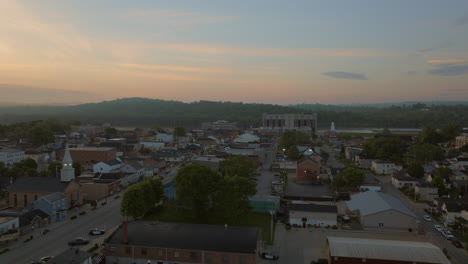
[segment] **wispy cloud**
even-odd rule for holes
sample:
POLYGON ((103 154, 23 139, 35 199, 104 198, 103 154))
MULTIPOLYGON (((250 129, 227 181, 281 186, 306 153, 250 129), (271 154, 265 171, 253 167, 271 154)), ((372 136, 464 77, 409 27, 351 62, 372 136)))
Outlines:
POLYGON ((367 78, 364 74, 348 72, 325 72, 321 74, 334 78, 341 79, 363 80, 367 80, 367 78))
POLYGON ((122 63, 117 65, 119 66, 119 67, 142 70, 157 71, 186 72, 201 73, 216 73, 225 72, 227 71, 225 69, 217 68, 215 68, 193 67, 185 66, 163 65, 147 64, 136 64, 126 63, 122 63))
POLYGON ((147 23, 156 23, 159 25, 188 26, 193 25, 207 24, 211 24, 225 21, 234 19, 236 17, 230 16, 222 16, 216 15, 204 14, 193 12, 189 12, 181 10, 165 9, 133 9, 126 12, 123 16, 134 20, 141 21, 147 23))
POLYGON ((428 73, 432 75, 447 76, 458 76, 468 74, 468 63, 447 63, 445 64, 435 65, 435 69, 429 70, 428 73))
POLYGON ((441 60, 429 60, 426 62, 431 63, 461 63, 468 62, 468 59, 443 59, 441 60))

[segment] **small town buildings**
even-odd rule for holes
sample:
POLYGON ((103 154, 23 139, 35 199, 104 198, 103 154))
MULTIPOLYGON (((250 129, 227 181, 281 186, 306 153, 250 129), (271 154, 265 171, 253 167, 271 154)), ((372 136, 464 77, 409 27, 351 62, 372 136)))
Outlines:
POLYGON ((176 150, 162 150, 164 151, 160 151, 151 153, 151 156, 154 158, 158 159, 162 159, 168 162, 179 162, 184 160, 185 158, 184 154, 180 151, 176 150))
POLYGON ((293 203, 288 206, 289 216, 289 223, 292 225, 297 225, 301 227, 307 227, 308 225, 329 226, 333 226, 337 225, 337 216, 338 212, 337 210, 337 206, 333 205, 304 204, 298 203, 293 203))
POLYGON ((355 160, 358 166, 358 168, 363 169, 371 169, 373 159, 368 158, 362 153, 356 156, 355 155, 355 160))
POLYGON ((441 197, 434 199, 434 203, 435 203, 439 212, 442 213, 446 221, 455 221, 455 218, 460 217, 463 210, 468 210, 468 199, 465 195, 465 197, 459 198, 441 197))
POLYGON ((250 133, 246 133, 242 134, 238 137, 235 140, 234 138, 234 143, 241 144, 258 143, 260 142, 260 138, 257 136, 250 133))
POLYGON ((107 263, 118 263, 122 264, 141 263, 190 263, 194 264, 203 263, 217 263, 236 264, 240 263, 251 264, 257 263, 257 257, 261 243, 261 234, 258 228, 221 225, 211 225, 137 221, 125 222, 104 241, 104 253, 107 263))
POLYGON ((420 181, 415 187, 415 193, 419 196, 419 200, 430 201, 432 201, 435 200, 433 199, 438 197, 438 188, 433 186, 433 185, 428 182, 424 181, 420 181))
POLYGON ((359 156, 363 150, 364 149, 353 146, 350 146, 345 148, 345 155, 346 159, 348 159, 355 162, 357 161, 357 157, 359 157, 359 156))
POLYGON ((373 160, 371 163, 371 169, 374 173, 381 174, 386 174, 384 175, 392 174, 398 172, 402 170, 402 166, 398 165, 395 164, 395 163, 388 161, 377 160, 373 160))
POLYGON ((81 250, 80 249, 72 247, 62 252, 45 263, 52 264, 93 264, 92 258, 92 254, 81 250))
POLYGON ((380 181, 379 181, 370 173, 366 173, 364 182, 359 188, 361 192, 368 191, 381 191, 381 186, 380 181))
POLYGON ((224 120, 217 120, 219 121, 211 122, 203 122, 202 125, 202 130, 209 130, 213 131, 222 130, 237 130, 237 123, 233 122, 229 122, 224 120))
POLYGON ((51 223, 52 222, 61 221, 66 219, 67 215, 67 211, 68 207, 65 195, 59 192, 57 192, 42 197, 35 201, 34 202, 34 209, 38 209, 48 214, 51 223))
POLYGON ((156 141, 165 143, 169 143, 173 142, 174 138, 173 135, 169 134, 162 133, 158 133, 156 136, 156 141))
POLYGON ((142 141, 141 143, 140 141, 141 146, 144 148, 152 150, 157 150, 161 149, 165 147, 165 143, 163 142, 146 141, 142 141))
POLYGON ((312 160, 307 157, 304 157, 304 158, 298 161, 297 160, 296 180, 295 178, 296 183, 303 184, 320 184, 321 180, 320 175, 321 167, 319 164, 312 160))
POLYGON ((224 160, 225 159, 209 156, 200 156, 191 160, 192 165, 193 164, 197 164, 204 165, 211 168, 211 169, 215 171, 219 171, 220 163, 220 162, 224 160))
POLYGON ((386 240, 361 238, 339 237, 328 236, 326 247, 328 251, 328 257, 331 264, 347 264, 370 263, 401 264, 451 264, 439 247, 429 243, 403 240, 386 240))
POLYGON ((49 223, 49 217, 46 213, 41 210, 35 209, 36 210, 25 211, 27 212, 12 209, 8 209, 0 211, 0 217, 14 218, 18 218, 18 225, 16 226, 17 230, 19 226, 19 235, 22 236, 34 230, 44 226, 49 223))
POLYGON ((23 161, 25 156, 25 152, 21 150, 9 148, 0 148, 0 162, 3 162, 6 167, 9 167, 14 163, 23 161))
POLYGON ((262 130, 277 130, 281 131, 288 130, 297 130, 315 133, 317 128, 317 114, 271 114, 263 113, 262 118, 262 130))
POLYGON ((107 147, 80 147, 76 148, 71 148, 70 151, 71 157, 73 161, 80 162, 85 170, 92 169, 93 165, 97 163, 106 161, 114 159, 117 157, 117 151, 115 148, 107 147))
POLYGON ((116 171, 124 166, 126 164, 119 158, 115 158, 117 159, 114 159, 97 163, 93 165, 93 173, 109 173, 115 171, 116 171))
POLYGON ((397 188, 401 188, 405 186, 412 187, 410 188, 415 188, 416 184, 420 183, 418 179, 411 176, 408 173, 404 172, 399 172, 392 175, 391 179, 392 185, 393 185, 397 188))
POLYGON ((468 136, 464 135, 460 136, 458 136, 456 137, 455 146, 456 148, 460 148, 466 145, 467 143, 468 145, 468 136))
POLYGON ((370 191, 352 195, 350 200, 345 203, 349 211, 358 214, 358 219, 364 229, 389 229, 399 231, 412 231, 417 230, 418 227, 417 216, 411 211, 398 199, 382 192, 370 191))

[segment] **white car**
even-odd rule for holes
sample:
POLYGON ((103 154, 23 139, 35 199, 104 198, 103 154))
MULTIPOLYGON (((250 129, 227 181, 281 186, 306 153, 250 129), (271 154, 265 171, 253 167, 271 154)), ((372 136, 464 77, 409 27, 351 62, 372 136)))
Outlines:
POLYGON ((449 231, 445 229, 442 231, 442 233, 446 239, 450 240, 454 238, 453 234, 449 231))
POLYGON ((442 226, 436 224, 435 226, 434 224, 434 228, 438 231, 441 232, 443 228, 442 227, 442 226))
POLYGON ((423 217, 425 221, 430 222, 432 222, 432 218, 431 220, 430 216, 426 215, 423 216, 425 217, 423 217))

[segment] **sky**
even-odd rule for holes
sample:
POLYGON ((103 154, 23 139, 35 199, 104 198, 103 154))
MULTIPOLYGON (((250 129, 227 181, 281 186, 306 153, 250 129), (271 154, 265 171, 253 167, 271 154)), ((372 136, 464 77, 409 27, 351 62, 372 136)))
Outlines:
POLYGON ((337 104, 412 101, 435 101, 468 100, 468 0, 441 0, 322 0, 240 0, 234 1, 212 0, 145 1, 45 0, 38 1, 0 0, 0 101, 42 100, 34 94, 59 94, 48 101, 59 103, 107 100, 128 97, 145 97, 188 102, 202 100, 286 104, 303 103, 337 104), (18 97, 7 90, 24 88, 24 97, 18 97))

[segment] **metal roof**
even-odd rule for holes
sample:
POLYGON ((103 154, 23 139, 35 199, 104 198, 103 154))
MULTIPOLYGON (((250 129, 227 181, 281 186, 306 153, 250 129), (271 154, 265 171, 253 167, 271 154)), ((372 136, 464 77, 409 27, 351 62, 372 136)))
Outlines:
POLYGON ((376 213, 392 209, 411 216, 416 218, 417 216, 411 211, 398 199, 385 193, 373 191, 369 191, 350 196, 351 200, 346 202, 348 209, 352 211, 358 210, 362 216, 370 215, 376 213))
POLYGON ((441 250, 435 245, 425 242, 390 240, 369 239, 359 238, 331 237, 327 237, 331 257, 342 257, 366 259, 370 260, 372 259, 385 260, 402 261, 424 263, 451 264, 445 256, 441 250))

